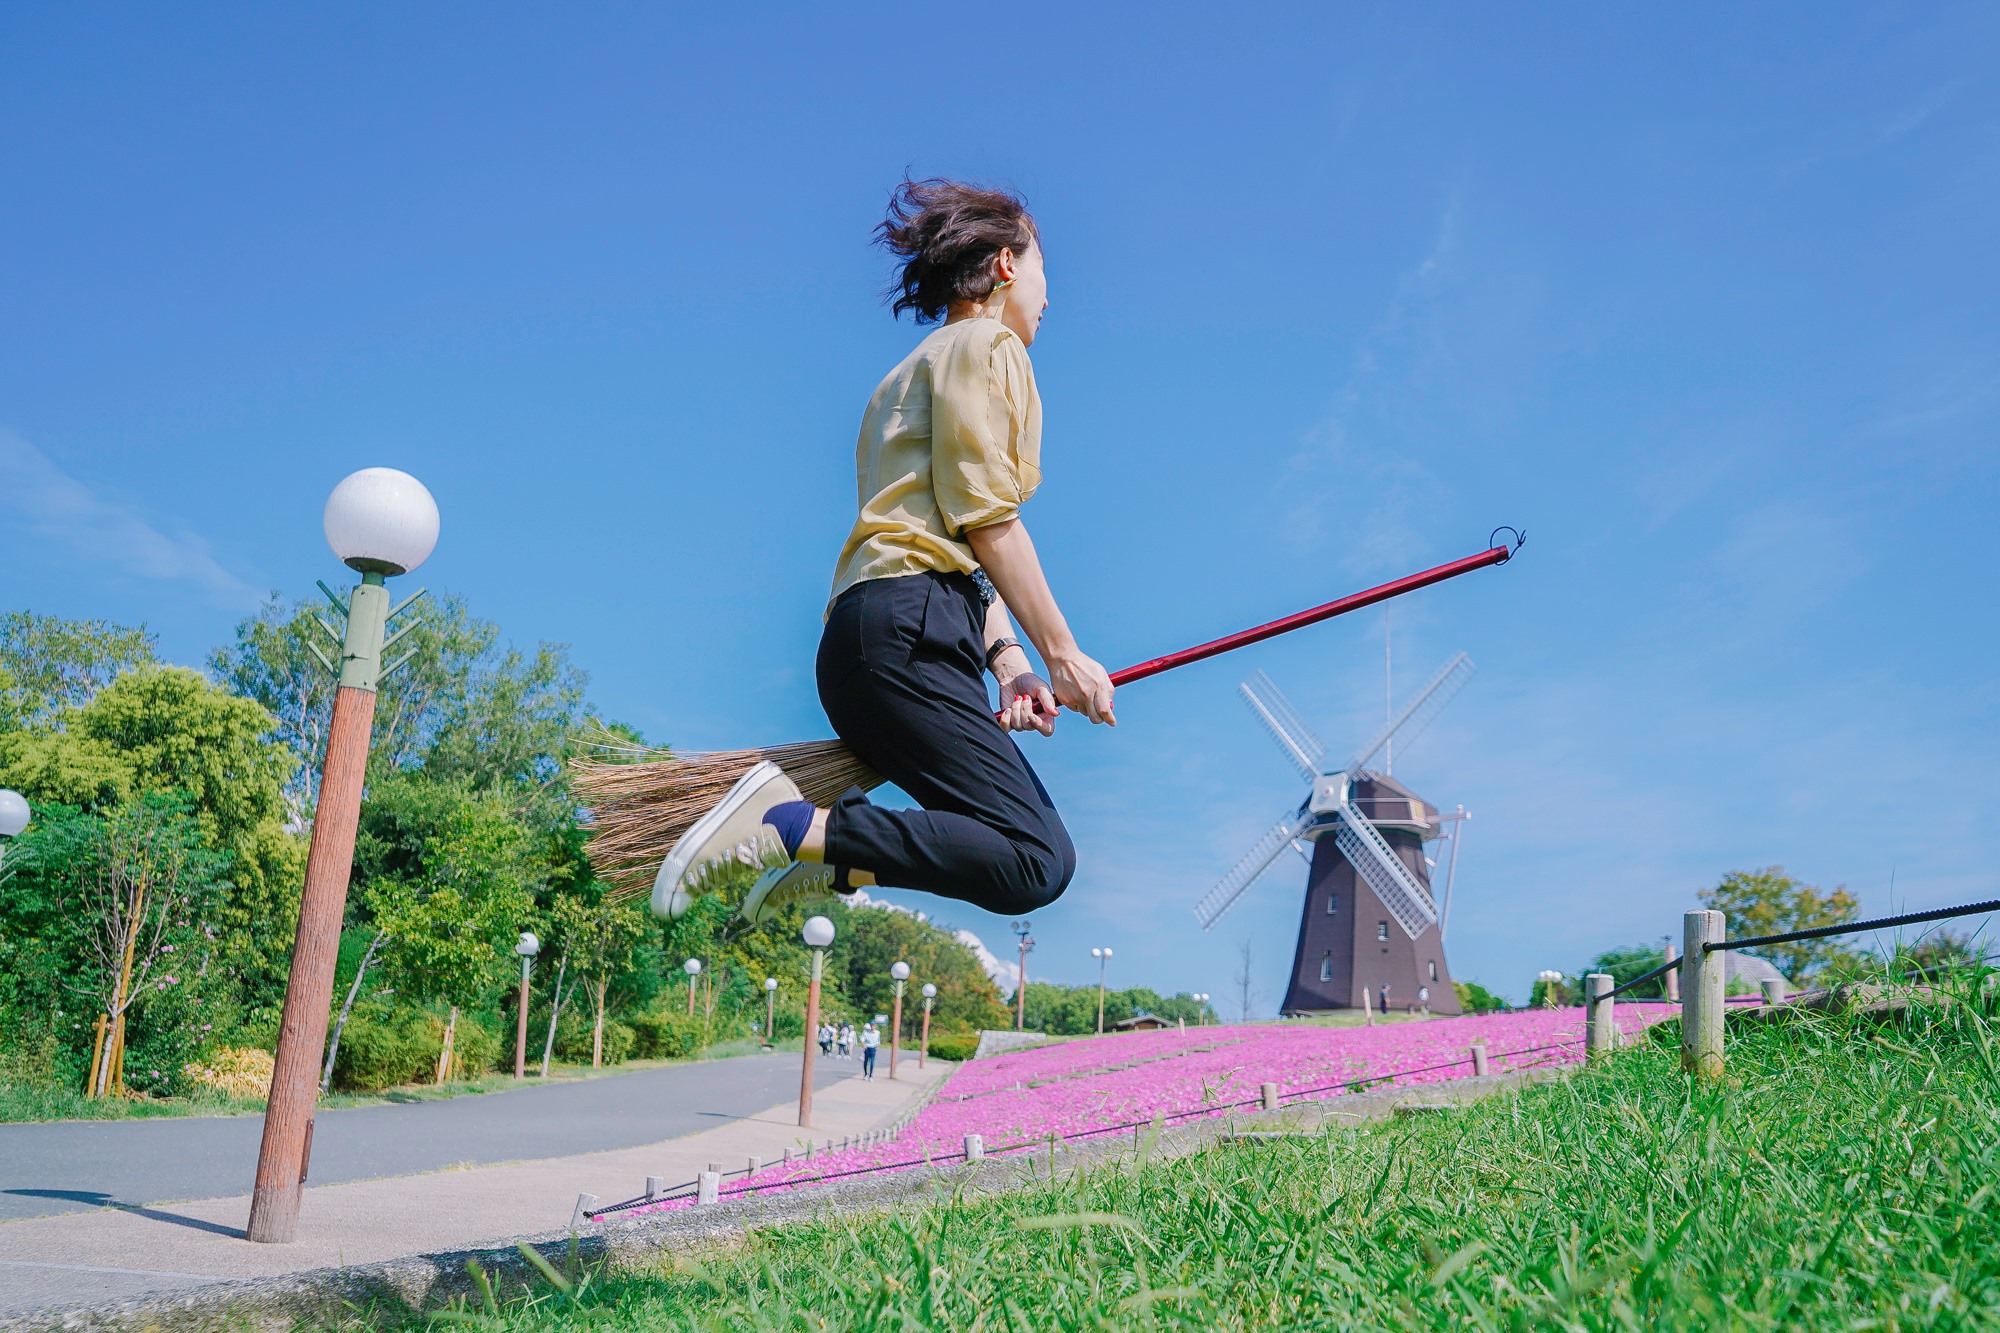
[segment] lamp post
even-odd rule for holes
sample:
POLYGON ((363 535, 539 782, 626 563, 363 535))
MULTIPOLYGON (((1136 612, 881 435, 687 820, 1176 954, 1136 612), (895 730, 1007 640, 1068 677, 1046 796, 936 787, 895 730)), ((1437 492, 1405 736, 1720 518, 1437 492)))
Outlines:
POLYGON ((695 992, 697 981, 702 969, 701 960, 690 958, 683 963, 683 969, 688 979, 688 998, 687 1013, 690 1018, 694 1015, 695 1001, 695 992))
POLYGON ((0 865, 4 865, 5 845, 25 830, 31 819, 31 809, 25 798, 13 790, 0 789, 0 865))
POLYGON ((514 1077, 518 1080, 525 1078, 525 1066, 531 969, 541 946, 537 936, 530 932, 521 932, 515 950, 521 959, 521 973, 517 1019, 517 1044, 514 1077))
POLYGON ((811 1127, 814 1059, 819 1021, 819 1004, 825 949, 833 942, 835 931, 832 921, 823 916, 813 916, 806 921, 802 930, 802 939, 813 951, 805 1018, 800 1104, 798 1124, 803 1127, 811 1127))
POLYGON ((892 965, 890 972, 894 985, 894 996, 891 1023, 891 1048, 889 1070, 889 1076, 892 1081, 897 1077, 901 1016, 905 985, 911 970, 907 963, 899 960, 892 965))
POLYGON ((1030 921, 1025 918, 1011 922, 1011 928, 1019 940, 1019 965, 1017 987, 1017 1031, 1025 1030, 1025 962, 1027 954, 1034 948, 1035 942, 1030 934, 1030 921))
POLYGON ((1556 1009, 1556 987, 1562 980, 1565 975, 1558 970, 1544 969, 1538 975, 1537 980, 1543 984, 1543 1008, 1556 1009))
POLYGON ((926 983, 921 990, 924 1000, 924 1013, 919 1058, 919 1071, 924 1069, 927 1056, 928 1038, 933 1002, 938 990, 934 984, 926 983))
POLYGON ((345 477, 330 495, 322 518, 325 535, 336 556, 362 576, 345 603, 321 582, 320 589, 347 623, 340 637, 315 616, 319 628, 340 641, 339 667, 314 643, 308 646, 339 682, 330 723, 246 1236, 254 1242, 285 1243, 294 1240, 303 1185, 308 1169, 314 1112, 378 684, 409 656, 383 663, 384 654, 412 625, 388 636, 388 621, 422 595, 422 589, 392 608, 384 580, 419 567, 435 547, 440 524, 435 500, 417 479, 390 468, 367 468, 345 477))
POLYGON ((767 994, 767 1020, 765 1028, 763 1046, 765 1050, 773 1049, 775 1036, 774 1028, 775 1006, 775 998, 779 983, 775 977, 768 977, 763 984, 767 994))
POLYGON ((1113 951, 1108 947, 1091 949, 1092 956, 1100 961, 1100 977, 1098 1001, 1097 1035, 1103 1035, 1104 1029, 1105 994, 1105 970, 1113 951))

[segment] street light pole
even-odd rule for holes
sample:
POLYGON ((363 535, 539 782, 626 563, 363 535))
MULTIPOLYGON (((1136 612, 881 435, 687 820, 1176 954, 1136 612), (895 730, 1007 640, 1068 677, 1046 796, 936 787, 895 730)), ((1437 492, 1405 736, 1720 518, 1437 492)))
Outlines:
POLYGON ((765 1028, 763 1045, 765 1050, 774 1049, 775 1037, 774 1023, 775 1013, 775 998, 778 987, 777 979, 768 976, 764 984, 767 995, 767 1020, 765 1028))
POLYGON ((891 1047, 889 1077, 893 1081, 897 1076, 902 1006, 905 985, 911 969, 905 961, 897 961, 890 969, 894 985, 891 1028, 891 1047))
MULTIPOLYGON (((383 665, 384 651, 411 626, 386 637, 388 620, 423 592, 392 608, 384 579, 417 568, 434 549, 439 527, 436 503, 419 481, 394 469, 368 468, 346 477, 331 494, 324 513, 325 534, 336 555, 363 576, 345 604, 320 585, 346 623, 334 700, 265 1118, 246 1237, 258 1243, 292 1242, 308 1167, 314 1114, 378 684, 408 657, 383 665)), ((313 644, 311 649, 331 671, 333 663, 313 644)))
POLYGON ((1017 1031, 1025 1030, 1025 988, 1026 984, 1025 965, 1026 956, 1032 949, 1035 943, 1030 934, 1030 922, 1026 918, 1012 922, 1011 927, 1019 940, 1019 963, 1016 1006, 1017 1010, 1017 1031))
POLYGON ((1105 997, 1105 970, 1113 951, 1110 947, 1092 949, 1092 956, 1100 961, 1100 975, 1097 1022, 1097 1035, 1104 1035, 1105 997))
POLYGON ((819 1006, 825 949, 833 942, 835 931, 832 921, 823 916, 814 916, 807 920, 802 930, 802 939, 813 951, 805 1018, 802 1072, 798 1125, 810 1128, 813 1097, 813 1074, 819 1022, 819 1006))
POLYGON ((517 1020, 517 1044, 514 1076, 516 1080, 524 1080, 526 1055, 531 968, 541 945, 538 937, 529 932, 521 932, 515 951, 521 958, 521 968, 517 1020))
POLYGON ((695 994, 697 981, 702 969, 701 961, 692 957, 684 962, 683 968, 688 978, 688 996, 687 1015, 692 1019, 695 1009, 695 994))
POLYGON ((933 984, 927 983, 921 988, 924 999, 924 1014, 919 1057, 919 1070, 924 1069, 927 1056, 928 1040, 933 1001, 937 993, 937 987, 933 984))

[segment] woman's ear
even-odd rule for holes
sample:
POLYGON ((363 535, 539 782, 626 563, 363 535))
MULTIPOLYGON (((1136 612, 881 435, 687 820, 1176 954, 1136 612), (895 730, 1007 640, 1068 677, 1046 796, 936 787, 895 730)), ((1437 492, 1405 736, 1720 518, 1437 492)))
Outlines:
POLYGON ((996 282, 1002 284, 1011 282, 1016 278, 1017 258, 1014 251, 1009 247, 1003 247, 995 257, 995 272, 996 282))

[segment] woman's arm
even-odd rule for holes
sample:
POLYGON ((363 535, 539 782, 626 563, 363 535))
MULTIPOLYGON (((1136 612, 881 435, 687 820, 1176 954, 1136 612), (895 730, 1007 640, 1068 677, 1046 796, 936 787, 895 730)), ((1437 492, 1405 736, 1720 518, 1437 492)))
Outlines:
MULTIPOLYGON (((1009 612, 1036 646, 1048 668, 1055 701, 1089 717, 1094 722, 1114 724, 1113 687, 1103 667, 1081 652, 1050 590, 1030 536, 1019 518, 968 530, 966 539, 1004 603, 1003 617, 1009 612)), ((986 642, 995 642, 994 619, 989 611, 986 642)), ((1019 673, 1000 675, 1003 681, 1012 681, 1019 673)))

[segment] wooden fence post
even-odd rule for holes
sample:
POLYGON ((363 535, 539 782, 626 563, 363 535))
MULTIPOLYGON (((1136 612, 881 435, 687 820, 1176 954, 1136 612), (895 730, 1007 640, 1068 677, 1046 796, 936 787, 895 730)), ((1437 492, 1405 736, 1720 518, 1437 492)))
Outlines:
POLYGON ((1473 1043, 1470 1049, 1474 1077, 1486 1077, 1489 1072, 1489 1054, 1487 1044, 1481 1039, 1473 1043))
POLYGON ((964 1137, 963 1145, 965 1158, 969 1162, 977 1162, 983 1160, 984 1156, 983 1136, 976 1134, 969 1134, 964 1137))
POLYGON ((1260 1092, 1262 1103, 1262 1110, 1269 1112, 1279 1110, 1279 1085, 1274 1082, 1265 1082, 1260 1085, 1260 1092))
POLYGON ((645 1181, 645 1197, 650 1200, 658 1198, 665 1190, 665 1178, 661 1176, 646 1176, 645 1181))
POLYGON ((1614 977, 1600 972, 1586 975, 1583 979, 1586 1013, 1586 1052, 1589 1059, 1597 1059, 1612 1052, 1617 1044, 1613 1018, 1614 1003, 1609 993, 1614 987, 1614 977))
MULTIPOLYGON (((1678 1003, 1681 999, 1681 969, 1675 968, 1667 971, 1663 976, 1665 998, 1671 1002, 1678 1003)), ((1680 956, 1677 947, 1669 941, 1664 948, 1664 962, 1672 963, 1680 956)))
POLYGON ((702 1206, 719 1202, 720 1174, 712 1169, 699 1172, 697 1203, 702 1206))
POLYGON ((1777 978, 1767 978, 1760 982, 1764 1006, 1782 1005, 1787 999, 1787 986, 1784 980, 1777 978))
POLYGON ((1694 910, 1684 914, 1683 970, 1693 969, 1682 989, 1682 1053, 1683 1069, 1704 1080, 1720 1079, 1724 1066, 1725 977, 1723 952, 1706 949, 1726 938, 1726 916, 1718 910, 1694 910))

